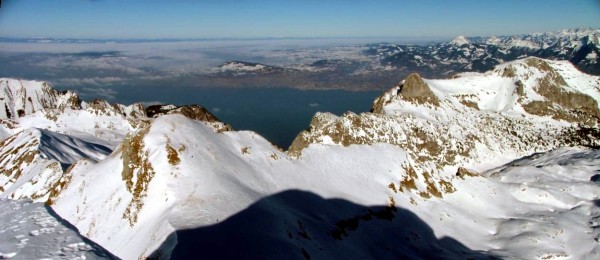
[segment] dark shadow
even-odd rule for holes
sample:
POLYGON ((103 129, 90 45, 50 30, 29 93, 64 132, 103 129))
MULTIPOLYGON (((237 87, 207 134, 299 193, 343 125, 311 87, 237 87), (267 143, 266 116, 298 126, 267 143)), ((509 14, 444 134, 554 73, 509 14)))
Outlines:
MULTIPOLYGON (((44 129, 38 129, 43 133, 40 138, 41 145, 48 147, 69 147, 69 151, 72 155, 76 155, 80 158, 87 158, 88 156, 82 151, 78 147, 74 147, 73 145, 65 143, 64 141, 58 138, 52 138, 48 137, 54 132, 44 129)), ((70 140, 71 144, 78 144, 84 146, 81 143, 85 142, 85 146, 89 149, 94 150, 95 152, 103 154, 107 156, 112 153, 112 149, 103 145, 87 141, 80 140, 80 139, 65 135, 64 137, 70 140)), ((63 171, 66 171, 72 164, 68 162, 59 161, 60 164, 63 171)))
MULTIPOLYGON (((533 165, 532 164, 535 160, 548 154, 553 151, 543 152, 533 153, 533 154, 515 159, 505 164, 492 169, 487 171, 492 173, 491 176, 495 176, 499 175, 512 168, 525 165, 532 165, 533 167, 540 168, 547 166, 549 164, 556 164, 562 166, 567 166, 573 164, 573 161, 580 160, 596 160, 600 159, 600 153, 598 152, 599 148, 592 148, 589 146, 581 146, 589 148, 575 153, 569 154, 558 159, 554 160, 539 162, 533 165)), ((596 174, 589 180, 595 182, 600 182, 600 174, 596 174)))
POLYGON ((55 218, 59 222, 66 227, 72 230, 77 232, 79 238, 85 242, 92 247, 91 252, 97 257, 94 259, 107 259, 116 260, 120 259, 112 254, 107 250, 93 241, 81 235, 76 227, 71 224, 67 221, 62 218, 48 205, 44 205, 45 208, 51 216, 55 218))
MULTIPOLYGON (((359 205, 340 199, 325 199, 309 192, 290 190, 273 195, 260 200, 241 212, 213 225, 189 230, 176 231, 177 243, 171 255, 171 259, 497 259, 494 255, 483 252, 471 250, 451 237, 436 238, 431 228, 417 216, 406 209, 388 206, 378 206, 368 207, 359 205)), ((162 258, 169 254, 158 249, 150 258, 162 258)), ((160 247, 166 249, 173 245, 167 241, 160 247)))

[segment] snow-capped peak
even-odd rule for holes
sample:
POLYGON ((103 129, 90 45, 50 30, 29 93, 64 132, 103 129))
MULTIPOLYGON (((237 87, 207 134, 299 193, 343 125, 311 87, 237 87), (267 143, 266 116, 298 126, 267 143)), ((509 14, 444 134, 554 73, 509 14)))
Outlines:
POLYGON ((452 44, 459 46, 465 45, 470 43, 470 42, 465 36, 461 35, 459 35, 449 42, 452 44))

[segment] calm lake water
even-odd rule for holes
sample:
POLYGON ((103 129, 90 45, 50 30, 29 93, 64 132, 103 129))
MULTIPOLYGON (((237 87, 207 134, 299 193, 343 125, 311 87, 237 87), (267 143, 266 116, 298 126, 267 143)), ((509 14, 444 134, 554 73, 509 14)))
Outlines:
POLYGON ((375 98, 380 95, 382 91, 356 92, 337 90, 300 90, 288 88, 243 88, 239 89, 225 88, 175 88, 151 88, 141 91, 132 90, 126 92, 120 91, 122 98, 118 97, 116 101, 127 104, 138 101, 159 101, 163 103, 171 103, 179 105, 190 104, 198 104, 204 106, 225 122, 230 124, 236 130, 251 130, 257 132, 278 146, 287 149, 298 133, 307 128, 313 115, 317 112, 329 112, 340 115, 347 111, 351 111, 357 113, 369 111, 375 98))

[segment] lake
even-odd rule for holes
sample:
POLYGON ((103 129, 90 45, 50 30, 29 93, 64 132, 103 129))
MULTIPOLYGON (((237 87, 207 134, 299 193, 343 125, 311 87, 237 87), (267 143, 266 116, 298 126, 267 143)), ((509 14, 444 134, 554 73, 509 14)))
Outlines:
POLYGON ((381 91, 356 92, 340 90, 301 90, 289 88, 191 88, 172 87, 174 88, 149 88, 142 90, 133 88, 121 89, 116 99, 117 102, 128 104, 139 101, 155 101, 180 105, 189 104, 198 104, 207 108, 223 121, 231 125, 236 130, 251 130, 260 134, 277 146, 287 149, 298 133, 307 128, 315 112, 330 112, 337 115, 350 111, 357 113, 368 112, 375 98, 380 95, 381 91))

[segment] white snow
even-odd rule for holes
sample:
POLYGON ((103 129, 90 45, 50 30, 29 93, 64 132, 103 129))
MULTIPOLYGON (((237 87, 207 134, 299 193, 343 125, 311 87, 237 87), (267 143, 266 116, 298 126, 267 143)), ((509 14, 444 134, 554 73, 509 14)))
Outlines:
POLYGON ((459 46, 467 44, 471 43, 470 42, 465 36, 461 35, 456 37, 449 43, 459 46))
POLYGON ((0 200, 0 235, 0 259, 110 259, 106 252, 95 245, 92 245, 87 242, 75 231, 63 224, 49 213, 42 203, 34 203, 23 201, 0 200))

